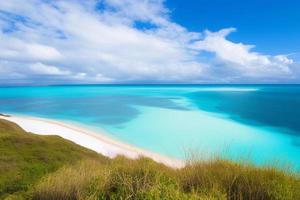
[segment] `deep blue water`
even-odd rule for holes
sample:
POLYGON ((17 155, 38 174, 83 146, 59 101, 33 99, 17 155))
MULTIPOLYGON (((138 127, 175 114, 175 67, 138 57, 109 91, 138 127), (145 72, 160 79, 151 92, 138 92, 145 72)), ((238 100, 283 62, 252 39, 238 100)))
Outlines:
POLYGON ((289 134, 300 135, 300 85, 276 85, 274 86, 254 86, 260 89, 254 92, 202 92, 195 92, 190 94, 190 98, 195 99, 195 104, 201 109, 211 112, 220 112, 228 114, 233 119, 250 125, 263 126, 275 126, 273 127, 288 129, 289 134))
POLYGON ((0 87, 0 112, 23 114, 70 121, 83 124, 94 129, 103 128, 112 136, 128 143, 173 157, 184 158, 187 149, 197 150, 206 155, 222 152, 229 146, 229 154, 234 158, 250 153, 254 161, 258 163, 264 163, 276 159, 294 163, 300 166, 300 162, 298 158, 300 151, 300 85, 186 85, 182 86, 174 85, 142 85, 138 86, 122 85, 109 86, 105 85, 59 86, 35 87, 0 87))

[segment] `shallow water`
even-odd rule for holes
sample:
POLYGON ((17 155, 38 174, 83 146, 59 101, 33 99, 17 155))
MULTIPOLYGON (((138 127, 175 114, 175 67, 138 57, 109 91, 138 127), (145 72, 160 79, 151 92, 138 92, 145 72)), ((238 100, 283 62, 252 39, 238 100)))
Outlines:
POLYGON ((105 130, 114 137, 131 144, 169 156, 184 159, 188 151, 198 151, 203 157, 222 153, 226 153, 232 160, 250 156, 258 165, 278 160, 291 163, 300 167, 300 86, 294 85, 276 85, 272 86, 262 85, 219 85, 201 86, 197 85, 173 86, 160 85, 148 86, 136 86, 116 85, 114 86, 59 86, 37 87, 6 87, 0 88, 0 112, 23 114, 62 120, 66 120, 84 124, 94 129, 100 128, 105 130))

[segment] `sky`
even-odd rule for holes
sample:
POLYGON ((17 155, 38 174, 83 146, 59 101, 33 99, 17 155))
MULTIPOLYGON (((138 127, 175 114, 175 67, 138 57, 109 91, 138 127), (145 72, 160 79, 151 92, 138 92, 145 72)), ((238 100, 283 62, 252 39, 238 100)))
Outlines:
POLYGON ((148 0, 29 0, 7 0, 0 2, 0 85, 25 85, 131 83, 188 83, 192 84, 213 83, 276 83, 300 83, 300 2, 296 0, 148 0))

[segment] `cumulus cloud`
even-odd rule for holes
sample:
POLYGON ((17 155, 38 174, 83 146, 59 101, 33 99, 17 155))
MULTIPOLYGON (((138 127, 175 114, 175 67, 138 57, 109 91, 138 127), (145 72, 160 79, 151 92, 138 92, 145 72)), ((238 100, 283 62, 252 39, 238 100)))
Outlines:
POLYGON ((295 63, 285 55, 279 55, 271 56, 252 51, 253 46, 229 41, 226 36, 236 30, 231 28, 213 32, 206 31, 202 33, 190 32, 184 27, 174 22, 170 19, 171 12, 164 6, 163 0, 89 0, 85 1, 77 0, 44 1, 40 0, 28 0, 25 5, 21 0, 0 1, 0 83, 9 81, 6 74, 10 74, 9 82, 27 82, 32 83, 51 80, 51 83, 88 83, 123 82, 188 82, 192 83, 205 82, 232 82, 253 78, 258 81, 262 78, 271 78, 275 80, 282 77, 289 77, 294 73, 295 63), (207 52, 215 55, 206 57, 207 52))
POLYGON ((198 41, 194 44, 193 48, 199 50, 206 51, 214 53, 219 60, 223 61, 224 65, 228 65, 233 68, 237 70, 245 76, 260 77, 281 76, 290 75, 291 73, 289 66, 295 62, 284 55, 280 55, 274 56, 264 55, 257 52, 251 50, 255 47, 252 45, 246 45, 242 43, 235 43, 228 40, 227 41, 226 36, 237 30, 234 28, 229 28, 227 29, 223 29, 217 32, 204 31, 206 36, 204 40, 198 41))
POLYGON ((29 42, 12 37, 0 33, 0 41, 1 47, 0 58, 4 60, 23 61, 53 61, 58 60, 62 57, 59 51, 53 47, 45 45, 32 42, 29 42))
POLYGON ((58 67, 47 65, 40 63, 35 63, 29 66, 29 67, 31 71, 33 74, 44 75, 69 75, 70 73, 69 71, 65 71, 58 68, 58 67))

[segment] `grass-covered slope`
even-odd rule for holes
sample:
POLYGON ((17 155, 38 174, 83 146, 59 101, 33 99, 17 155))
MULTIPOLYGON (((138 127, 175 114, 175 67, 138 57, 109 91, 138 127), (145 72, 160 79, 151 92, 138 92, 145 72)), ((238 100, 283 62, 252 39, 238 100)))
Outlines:
POLYGON ((296 175, 292 175, 269 168, 257 168, 240 164, 219 160, 204 163, 202 162, 195 163, 183 169, 177 170, 169 168, 144 158, 135 161, 122 158, 118 158, 106 163, 98 162, 94 160, 88 160, 81 162, 75 166, 62 168, 56 172, 44 178, 33 189, 33 198, 42 200, 67 199, 162 199, 174 199, 179 200, 183 199, 223 200, 221 199, 244 200, 267 200, 271 199, 294 200, 300 199, 300 182, 296 175))
POLYGON ((84 199, 198 199, 266 200, 271 199, 296 200, 300 199, 300 180, 297 174, 268 167, 260 168, 251 165, 221 160, 214 160, 207 162, 198 161, 193 162, 182 169, 172 169, 148 159, 143 158, 136 160, 131 160, 121 157, 114 159, 108 159, 84 148, 55 136, 39 136, 27 133, 14 124, 1 120, 0 125, 0 198, 15 199, 39 199, 43 200, 84 199))
POLYGON ((4 120, 0 119, 0 199, 5 197, 8 194, 23 193, 32 187, 40 178, 46 174, 54 171, 66 164, 73 164, 79 160, 85 158, 99 158, 100 155, 57 136, 41 136, 29 133, 27 133, 15 124, 4 120))

